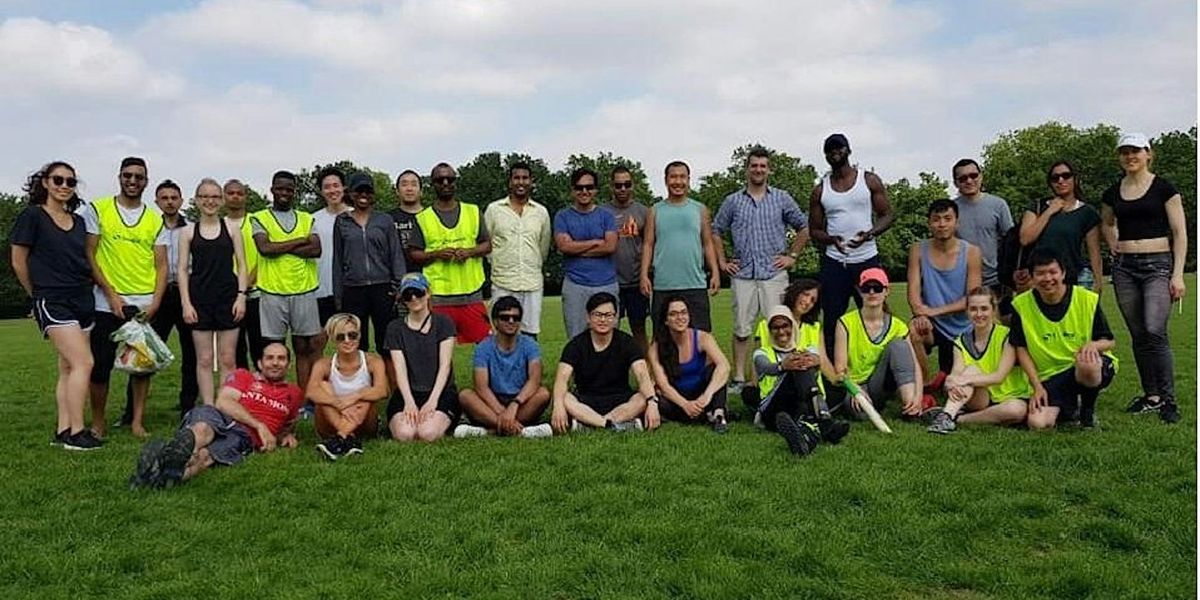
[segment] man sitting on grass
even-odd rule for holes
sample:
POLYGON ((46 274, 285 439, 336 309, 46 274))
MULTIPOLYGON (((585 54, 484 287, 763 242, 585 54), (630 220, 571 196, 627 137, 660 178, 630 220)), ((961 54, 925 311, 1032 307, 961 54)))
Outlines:
POLYGON ((168 442, 157 440, 147 443, 142 449, 135 473, 130 480, 131 489, 145 486, 160 488, 181 483, 196 476, 213 464, 234 466, 254 450, 269 452, 280 446, 294 448, 298 442, 290 430, 305 399, 300 387, 285 381, 291 357, 288 348, 280 342, 273 342, 264 347, 257 375, 241 368, 229 376, 217 397, 215 406, 203 405, 188 411, 174 439, 168 442))
POLYGON ((542 365, 538 343, 530 336, 521 334, 523 307, 515 296, 502 296, 495 300, 491 309, 493 334, 477 345, 474 351, 474 387, 462 390, 459 394, 460 404, 472 422, 480 426, 466 424, 460 425, 453 431, 456 438, 495 434, 504 436, 547 437, 553 435, 549 424, 526 426, 538 421, 550 398, 550 392, 541 384, 542 365))
POLYGON ((560 434, 577 427, 605 428, 620 431, 644 429, 641 419, 648 403, 658 401, 643 354, 630 334, 616 329, 617 298, 609 292, 598 292, 586 301, 587 330, 570 340, 564 348, 557 369, 553 391, 552 428, 560 434), (629 372, 634 374, 638 383, 638 392, 629 388, 629 372), (573 377, 575 384, 575 393, 568 392, 568 384, 573 377))

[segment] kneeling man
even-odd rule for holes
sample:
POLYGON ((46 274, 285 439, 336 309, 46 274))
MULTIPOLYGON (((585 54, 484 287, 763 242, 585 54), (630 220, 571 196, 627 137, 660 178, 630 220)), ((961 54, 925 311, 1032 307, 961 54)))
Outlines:
POLYGON ((130 487, 149 486, 159 488, 179 483, 196 476, 214 464, 233 466, 254 451, 270 452, 278 446, 295 447, 298 443, 291 430, 305 398, 300 387, 285 381, 291 359, 288 348, 280 342, 272 342, 264 347, 258 374, 239 368, 227 378, 216 399, 215 406, 205 405, 194 408, 186 414, 178 431, 172 441, 153 440, 143 447, 134 476, 130 480, 130 487))
POLYGON ((557 369, 553 392, 552 425, 555 432, 562 433, 577 426, 612 429, 619 431, 644 429, 641 419, 648 402, 659 402, 643 354, 630 334, 616 329, 617 299, 610 292, 600 292, 591 296, 586 303, 588 329, 570 340, 564 348, 557 369), (629 373, 634 373, 639 390, 635 392, 629 386, 629 373), (573 375, 575 393, 567 391, 573 375))
POLYGON ((514 296, 502 296, 494 301, 491 312, 493 334, 475 347, 473 361, 474 387, 459 392, 460 404, 470 420, 480 426, 464 424, 457 427, 454 432, 455 437, 467 437, 492 434, 531 437, 547 437, 553 434, 548 424, 525 426, 538 421, 550 398, 550 392, 541 384, 542 365, 538 343, 532 337, 521 333, 523 307, 514 296))
POLYGON ((1013 316, 1010 341, 1017 351, 1018 360, 1033 387, 1027 422, 1030 429, 1052 428, 1059 422, 1078 420, 1083 427, 1096 427, 1095 406, 1099 392, 1110 384, 1117 370, 1117 359, 1111 352, 1115 345, 1114 337, 1099 303, 1099 295, 1084 287, 1065 285, 1062 264, 1053 253, 1038 251, 1031 258, 1034 287, 1013 299, 1013 316))

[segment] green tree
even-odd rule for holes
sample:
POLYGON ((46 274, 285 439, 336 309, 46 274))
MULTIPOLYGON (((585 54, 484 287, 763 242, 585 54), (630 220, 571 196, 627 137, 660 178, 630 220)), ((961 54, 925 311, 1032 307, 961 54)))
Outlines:
POLYGON ((902 282, 905 278, 907 271, 907 260, 910 247, 915 242, 928 237, 927 208, 935 200, 947 197, 947 182, 939 178, 934 173, 921 172, 919 176, 919 181, 916 186, 906 178, 885 185, 890 205, 896 216, 891 228, 877 240, 881 261, 892 279, 902 282))
POLYGON ((3 259, 5 263, 0 271, 0 318, 16 318, 28 316, 31 306, 26 293, 17 280, 12 268, 10 235, 17 216, 27 207, 27 198, 7 193, 0 193, 0 236, 5 250, 3 259))
MULTIPOLYGON (((1187 132, 1175 131, 1162 134, 1152 141, 1154 156, 1151 167, 1155 173, 1169 181, 1180 191, 1185 211, 1189 231, 1194 233, 1197 216, 1195 190, 1197 190, 1196 168, 1197 154, 1197 127, 1193 126, 1187 132)), ((1190 239, 1185 269, 1189 271, 1195 270, 1197 253, 1196 246, 1200 240, 1190 239)))
MULTIPOLYGON (((310 169, 306 168, 297 172, 297 184, 295 204, 297 208, 311 212, 323 207, 324 200, 320 193, 320 185, 316 178, 320 171, 328 167, 336 167, 344 173, 348 181, 350 176, 358 172, 370 173, 374 185, 376 208, 383 211, 391 210, 398 204, 393 181, 387 172, 374 170, 368 167, 359 166, 348 160, 342 160, 337 162, 321 165, 315 165, 310 169)), ((345 202, 349 204, 348 189, 345 202)))

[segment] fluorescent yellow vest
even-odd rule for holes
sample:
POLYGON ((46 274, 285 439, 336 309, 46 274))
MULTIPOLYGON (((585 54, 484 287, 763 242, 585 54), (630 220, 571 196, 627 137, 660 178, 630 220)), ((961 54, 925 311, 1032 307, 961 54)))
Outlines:
MULTIPOLYGON (((460 214, 458 222, 452 230, 444 226, 432 207, 427 207, 417 214, 416 219, 424 239, 426 253, 448 248, 465 248, 474 247, 479 233, 480 213, 476 205, 459 202, 460 214)), ((460 263, 451 261, 434 261, 426 263, 422 270, 429 282, 432 294, 436 296, 454 296, 474 293, 483 286, 485 279, 482 257, 472 257, 460 263)))
POLYGON ((143 212, 136 223, 128 225, 123 222, 113 196, 93 201, 93 208, 97 214, 100 232, 96 255, 97 264, 115 292, 121 295, 142 295, 154 293, 156 281, 154 250, 155 241, 163 226, 162 217, 147 206, 143 206, 143 212))
MULTIPOLYGON (((262 256, 257 261, 258 271, 257 286, 261 291, 276 295, 295 295, 315 291, 318 286, 317 263, 315 259, 299 257, 291 254, 284 254, 272 257, 262 256)), ((300 211, 294 211, 296 218, 295 227, 290 231, 285 231, 269 208, 255 213, 250 217, 255 219, 266 232, 268 241, 279 242, 310 237, 314 220, 310 214, 300 211)))
MULTIPOLYGON (((1008 327, 997 323, 993 328, 984 353, 976 359, 969 347, 973 347, 973 331, 968 331, 955 340, 965 366, 974 366, 985 374, 994 373, 998 368, 1010 331, 1008 327)), ((1028 399, 1032 394, 1032 390, 1024 371, 1015 363, 1004 380, 997 384, 987 387, 992 400, 998 402, 1015 399, 1028 399)))
POLYGON ((886 347, 891 341, 909 336, 909 329, 904 322, 889 313, 890 324, 883 339, 877 343, 872 341, 865 330, 860 311, 856 310, 843 315, 839 320, 847 330, 848 379, 856 383, 863 383, 869 378, 881 357, 886 347))
MULTIPOLYGON (((811 323, 800 322, 796 346, 796 350, 807 351, 812 348, 814 352, 819 352, 821 335, 819 322, 811 323)), ((760 319, 755 333, 760 341, 760 347, 772 362, 777 362, 777 352, 771 344, 766 319, 760 319)), ((777 384, 777 376, 763 375, 759 380, 760 398, 765 398, 774 388, 777 384)), ((818 374, 817 385, 823 395, 824 393, 823 380, 818 374)))
MULTIPOLYGON (((1071 292, 1071 303, 1061 321, 1054 322, 1045 317, 1039 308, 1031 290, 1018 294, 1013 301, 1013 309, 1019 314, 1028 352, 1037 368, 1039 380, 1043 381, 1074 366, 1076 352, 1085 344, 1091 341, 1092 327, 1099 302, 1099 296, 1093 292, 1075 285, 1071 292)), ((1115 371, 1118 361, 1110 351, 1103 354, 1112 359, 1115 371)))

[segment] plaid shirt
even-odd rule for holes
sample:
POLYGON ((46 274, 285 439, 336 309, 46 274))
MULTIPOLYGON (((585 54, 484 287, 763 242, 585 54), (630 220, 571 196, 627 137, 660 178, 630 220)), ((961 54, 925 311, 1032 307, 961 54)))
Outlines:
POLYGON ((787 236, 788 226, 797 231, 807 228, 808 220, 788 191, 769 186, 762 200, 753 200, 745 187, 727 196, 722 203, 713 222, 713 230, 717 235, 732 234, 734 257, 740 267, 735 277, 742 279, 763 280, 772 278, 779 271, 772 264, 775 258, 786 253, 788 243, 787 236))

